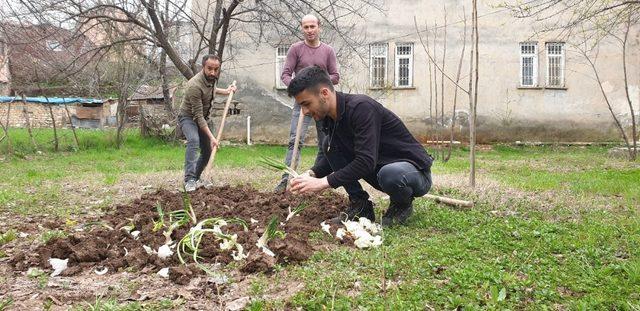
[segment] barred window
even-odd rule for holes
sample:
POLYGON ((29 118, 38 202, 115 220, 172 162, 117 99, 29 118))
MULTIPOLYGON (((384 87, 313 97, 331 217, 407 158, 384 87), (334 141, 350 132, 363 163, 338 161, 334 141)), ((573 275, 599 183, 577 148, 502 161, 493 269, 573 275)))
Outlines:
POLYGON ((537 86, 537 70, 538 66, 537 49, 537 43, 533 42, 525 42, 520 44, 520 86, 526 87, 530 87, 537 86))
POLYGON ((58 52, 62 51, 62 46, 60 42, 56 40, 46 40, 46 45, 48 50, 58 52))
POLYGON ((557 43, 546 43, 547 59, 547 86, 556 87, 564 87, 564 43, 557 43))
POLYGON ((410 87, 413 85, 413 81, 412 77, 413 73, 413 43, 396 43, 395 68, 395 87, 410 87))
POLYGON ((386 83, 387 64, 388 52, 388 45, 385 43, 370 44, 370 86, 376 88, 380 87, 384 87, 386 83))
POLYGON ((286 89, 286 85, 282 82, 281 77, 285 63, 287 54, 288 52, 288 47, 281 46, 276 48, 275 76, 276 86, 277 89, 286 89))

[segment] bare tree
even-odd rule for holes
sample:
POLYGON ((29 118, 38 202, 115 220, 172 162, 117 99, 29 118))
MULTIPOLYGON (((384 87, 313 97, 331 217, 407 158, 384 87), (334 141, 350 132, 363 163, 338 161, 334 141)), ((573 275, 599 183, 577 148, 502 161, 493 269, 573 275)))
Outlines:
POLYGON ((619 41, 622 54, 621 60, 621 64, 625 89, 625 100, 628 105, 629 112, 631 116, 631 133, 628 134, 616 113, 612 104, 611 96, 607 93, 597 65, 597 62, 600 51, 600 43, 605 38, 601 37, 593 38, 589 32, 583 32, 583 43, 575 47, 588 63, 593 73, 606 105, 627 149, 630 161, 635 161, 637 154, 638 133, 637 132, 635 111, 630 96, 628 82, 629 79, 627 67, 627 49, 628 37, 631 26, 631 19, 629 18, 627 23, 623 27, 623 34, 620 36, 609 31, 609 35, 619 41))
POLYGON ((475 155, 476 143, 476 132, 477 110, 478 87, 479 75, 479 57, 478 46, 479 42, 478 25, 477 0, 472 0, 472 41, 471 39, 472 46, 470 58, 471 58, 470 63, 469 96, 470 116, 469 115, 470 123, 470 172, 469 183, 471 187, 475 187, 476 171, 476 159, 475 155))
MULTIPOLYGON (((454 97, 452 111, 450 131, 450 141, 448 149, 447 154, 443 159, 444 163, 450 159, 454 138, 454 130, 457 117, 456 112, 457 108, 457 104, 458 94, 459 89, 455 87, 454 93, 454 97)), ((467 26, 466 11, 463 6, 463 22, 464 24, 462 38, 461 40, 463 45, 462 47, 458 65, 456 77, 456 83, 459 83, 461 74, 462 66, 464 59, 465 52, 466 48, 467 26)))

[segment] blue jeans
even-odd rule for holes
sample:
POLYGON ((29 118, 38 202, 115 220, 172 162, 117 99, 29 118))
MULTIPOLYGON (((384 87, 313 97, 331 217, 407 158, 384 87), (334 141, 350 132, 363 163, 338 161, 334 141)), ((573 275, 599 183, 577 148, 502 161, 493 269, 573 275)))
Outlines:
MULTIPOLYGON (((383 166, 375 173, 363 178, 365 181, 378 190, 382 191, 389 195, 391 201, 397 203, 409 203, 415 197, 419 197, 425 195, 431 188, 432 182, 430 170, 419 170, 411 163, 404 161, 400 161, 387 164, 383 166)), ((323 146, 323 150, 328 161, 331 167, 334 172, 348 165, 355 157, 355 155, 345 153, 335 146, 332 146, 331 150, 327 152, 328 142, 326 138, 323 146)), ((368 193, 362 189, 359 183, 355 182, 359 189, 355 188, 354 184, 345 185, 345 188, 349 194, 350 198, 369 198, 368 193)))
POLYGON ((195 121, 191 117, 185 116, 179 116, 178 121, 183 133, 187 140, 187 144, 185 156, 184 171, 184 181, 186 182, 190 180, 198 180, 207 164, 212 152, 211 145, 211 141, 204 131, 200 129, 195 121), (200 153, 198 157, 198 149, 200 153))

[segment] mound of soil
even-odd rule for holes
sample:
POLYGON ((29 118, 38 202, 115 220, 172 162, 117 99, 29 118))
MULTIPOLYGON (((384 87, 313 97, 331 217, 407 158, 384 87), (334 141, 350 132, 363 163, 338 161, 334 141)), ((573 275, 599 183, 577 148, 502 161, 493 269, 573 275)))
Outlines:
MULTIPOLYGON (((221 228, 224 233, 237 234, 237 242, 241 244, 249 257, 239 262, 241 272, 250 273, 269 270, 277 263, 293 263, 305 260, 313 253, 314 248, 309 242, 309 233, 321 231, 320 223, 339 214, 349 203, 341 196, 328 192, 318 195, 295 196, 286 194, 262 193, 248 186, 225 186, 208 189, 200 189, 188 195, 198 220, 214 217, 219 217, 227 220, 236 218, 244 220, 249 228, 245 231, 240 224, 230 224, 221 228), (275 257, 268 256, 255 246, 272 216, 277 217, 282 225, 278 229, 285 232, 285 237, 270 241, 268 247, 275 253, 275 257), (294 208, 301 204, 308 205, 300 214, 285 222, 289 207, 294 208)), ((89 268, 108 268, 108 274, 123 269, 130 269, 146 272, 155 272, 164 267, 170 267, 169 277, 174 282, 183 284, 202 271, 191 265, 183 266, 175 253, 164 261, 154 254, 147 254, 144 245, 156 250, 165 243, 164 228, 153 232, 154 222, 159 219, 157 207, 161 207, 165 214, 165 222, 168 227, 168 212, 183 209, 182 193, 175 191, 159 190, 135 200, 130 204, 115 206, 102 217, 89 222, 66 238, 56 238, 41 246, 31 255, 21 254, 14 257, 11 262, 15 269, 22 271, 34 266, 49 269, 48 258, 68 258, 68 269, 61 275, 72 275, 89 268), (131 232, 140 231, 137 239, 121 228, 132 224, 134 228, 131 232)), ((234 262, 230 251, 220 251, 220 241, 214 239, 212 235, 206 235, 201 244, 199 263, 208 264, 234 262)), ((177 228, 171 236, 174 243, 184 237, 193 223, 177 228)))

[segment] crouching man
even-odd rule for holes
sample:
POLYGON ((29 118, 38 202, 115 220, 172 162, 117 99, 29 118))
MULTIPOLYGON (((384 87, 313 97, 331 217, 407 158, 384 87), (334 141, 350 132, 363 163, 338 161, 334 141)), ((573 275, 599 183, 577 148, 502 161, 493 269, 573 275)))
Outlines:
POLYGON ((230 86, 226 89, 221 89, 216 87, 220 71, 221 63, 219 57, 215 55, 205 55, 202 60, 202 70, 195 75, 187 82, 184 97, 178 118, 179 125, 187 140, 184 169, 184 174, 185 190, 188 192, 194 191, 199 186, 207 186, 211 185, 211 181, 201 179, 201 175, 209 160, 213 149, 218 143, 208 126, 207 121, 209 117, 215 94, 227 95, 236 91, 236 86, 230 86))
MULTIPOLYGON (((368 96, 336 92, 328 75, 318 66, 303 68, 288 85, 288 95, 293 96, 305 115, 310 115, 316 120, 322 120, 323 130, 325 134, 322 151, 325 157, 310 170, 291 181, 291 192, 296 193, 318 192, 328 188, 337 188, 363 179, 375 188, 390 195, 390 204, 382 219, 382 226, 402 225, 413 214, 413 199, 424 195, 429 191, 432 182, 430 171, 432 158, 411 134, 401 120, 392 112, 368 96)), ((375 214, 368 194, 363 190, 367 204, 352 205, 335 220, 352 220, 363 216, 375 222, 375 214)))

